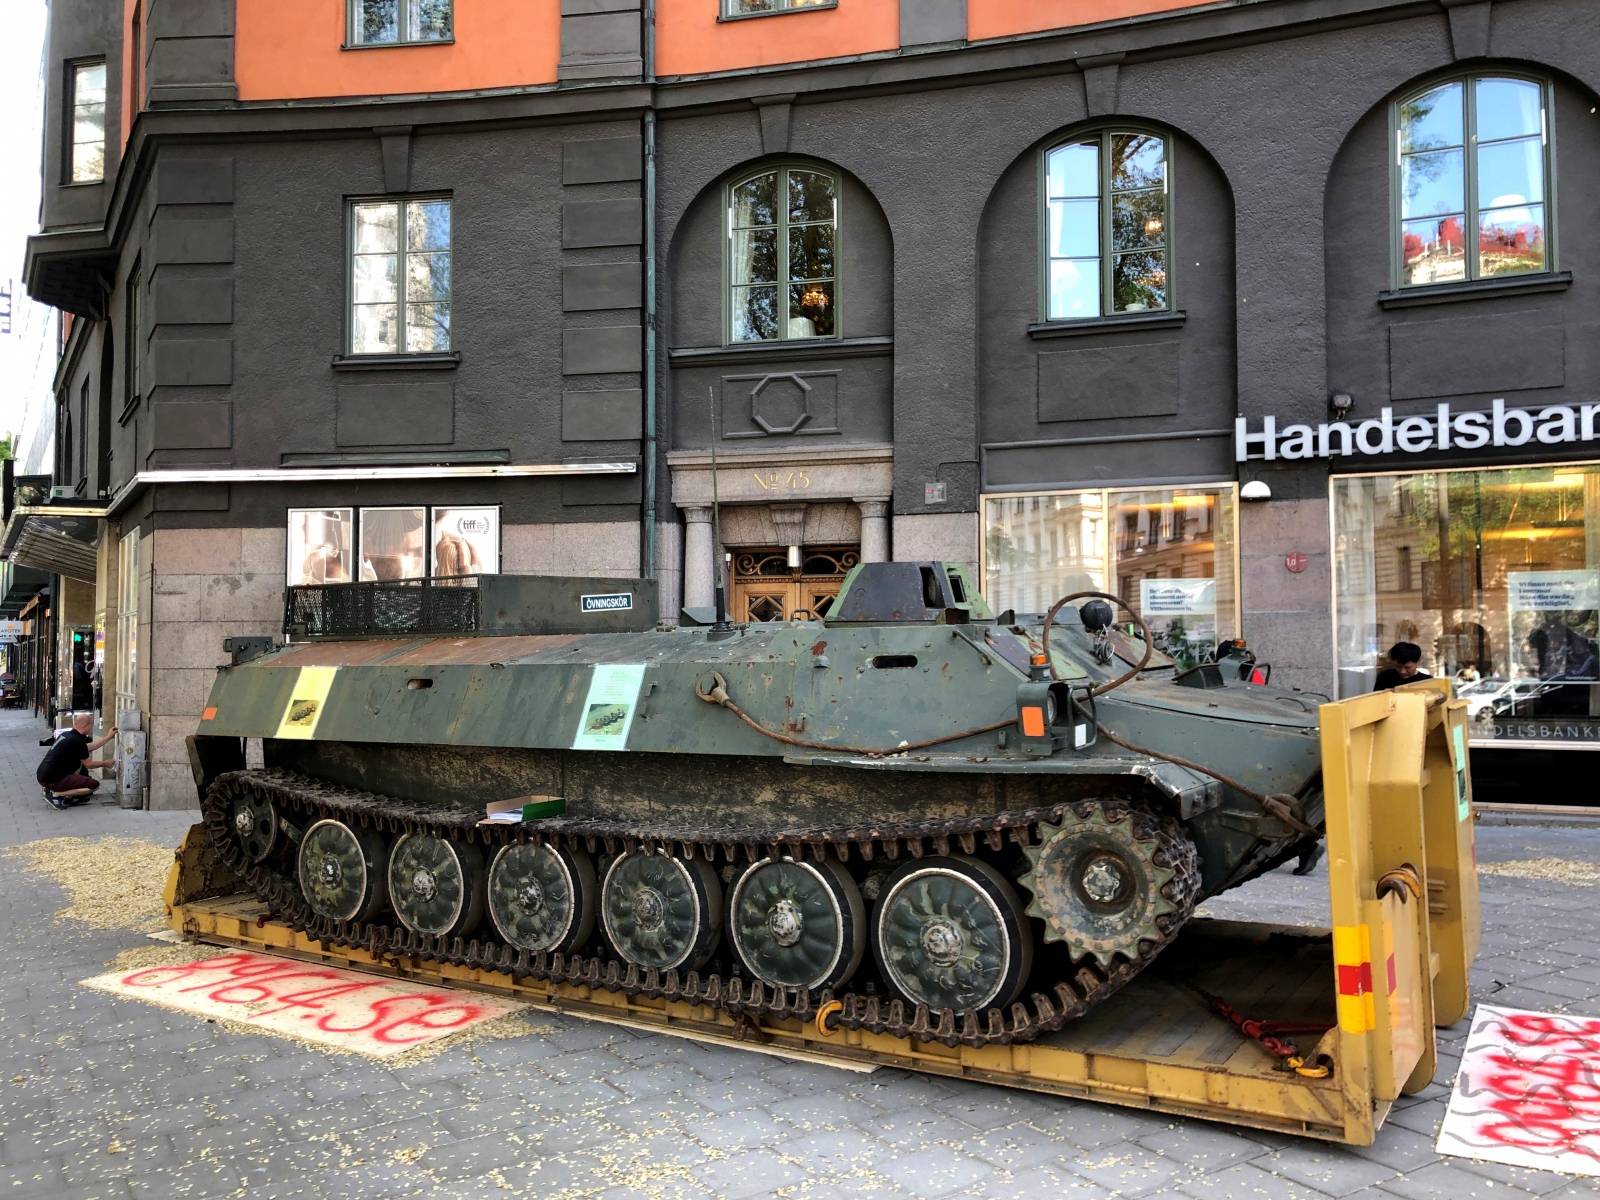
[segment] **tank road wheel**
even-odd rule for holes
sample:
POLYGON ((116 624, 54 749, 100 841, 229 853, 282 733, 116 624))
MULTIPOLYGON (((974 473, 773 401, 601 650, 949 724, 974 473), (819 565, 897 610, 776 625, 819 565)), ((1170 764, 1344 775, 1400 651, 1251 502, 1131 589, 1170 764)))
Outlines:
POLYGON ((490 917, 501 937, 510 945, 533 952, 565 952, 587 941, 594 929, 596 877, 590 856, 531 842, 504 846, 494 857, 488 873, 487 900, 490 917))
POLYGON ((708 962, 720 939, 722 922, 721 886, 713 868, 702 859, 686 861, 671 856, 636 851, 623 854, 612 863, 602 884, 600 908, 605 934, 623 961, 645 968, 698 970, 708 962))
POLYGON ((833 862, 807 863, 785 858, 760 860, 745 871, 734 886, 729 905, 730 939, 740 960, 753 975, 770 985, 809 989, 834 987, 850 977, 859 966, 864 950, 865 912, 858 886, 840 864, 833 862))
POLYGON ((900 867, 885 881, 875 914, 874 951, 886 980, 905 998, 933 1009, 976 1009, 1008 1005, 1018 997, 1032 967, 1032 935, 1017 893, 998 871, 979 860, 961 855, 913 860, 900 867))
POLYGON ((276 811, 270 801, 264 797, 248 793, 236 793, 229 802, 229 825, 236 843, 248 863, 260 864, 268 858, 276 843, 279 829, 276 811))
POLYGON ((416 933, 448 937, 469 933, 481 919, 483 908, 483 879, 482 854, 474 847, 458 845, 436 836, 416 832, 404 834, 395 844, 389 860, 387 881, 391 905, 402 923, 416 933))
POLYGON ((1139 806, 1116 802, 1091 801, 1072 805, 1058 823, 1039 825, 1039 844, 1025 849, 1033 869, 1019 879, 1034 895, 1026 912, 1045 921, 1045 941, 1064 941, 1075 959, 1090 955, 1107 968, 1118 955, 1137 962, 1142 941, 1163 942, 1194 909, 1199 883, 1196 849, 1176 822, 1139 806))
POLYGON ((297 872, 301 890, 313 911, 330 920, 354 922, 369 920, 383 905, 388 896, 383 868, 386 858, 383 840, 374 833, 356 829, 336 819, 321 819, 312 824, 301 840, 298 856, 297 872))

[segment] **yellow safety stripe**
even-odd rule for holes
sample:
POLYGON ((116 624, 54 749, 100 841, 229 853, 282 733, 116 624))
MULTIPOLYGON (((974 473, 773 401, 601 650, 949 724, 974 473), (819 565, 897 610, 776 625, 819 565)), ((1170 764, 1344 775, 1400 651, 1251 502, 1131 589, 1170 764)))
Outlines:
POLYGON ((313 740, 337 671, 336 667, 317 666, 300 668, 286 705, 275 737, 280 739, 299 740, 313 740))

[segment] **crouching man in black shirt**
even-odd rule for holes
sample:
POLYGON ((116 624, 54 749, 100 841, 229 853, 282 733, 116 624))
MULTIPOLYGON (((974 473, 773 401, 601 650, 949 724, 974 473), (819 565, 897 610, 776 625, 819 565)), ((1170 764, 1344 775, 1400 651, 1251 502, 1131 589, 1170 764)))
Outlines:
POLYGON ((73 727, 56 738, 37 769, 36 780, 44 786, 46 800, 57 809, 65 809, 70 804, 84 801, 99 787, 99 782, 84 772, 112 766, 114 761, 90 759, 89 755, 113 739, 117 732, 114 726, 99 740, 90 741, 88 736, 93 724, 93 714, 79 713, 74 718, 73 727))

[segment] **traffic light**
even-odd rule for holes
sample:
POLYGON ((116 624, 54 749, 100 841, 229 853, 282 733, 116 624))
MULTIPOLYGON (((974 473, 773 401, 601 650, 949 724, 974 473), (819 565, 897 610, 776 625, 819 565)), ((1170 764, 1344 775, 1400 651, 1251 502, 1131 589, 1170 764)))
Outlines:
POLYGON ((73 641, 75 645, 81 644, 84 640, 84 634, 80 631, 74 631, 73 635, 73 641))

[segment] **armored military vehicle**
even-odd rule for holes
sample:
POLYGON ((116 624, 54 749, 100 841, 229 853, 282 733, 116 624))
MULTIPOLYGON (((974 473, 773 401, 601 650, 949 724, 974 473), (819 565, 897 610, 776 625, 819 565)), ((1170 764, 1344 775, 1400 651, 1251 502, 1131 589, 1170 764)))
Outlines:
POLYGON ((1316 708, 1310 697, 1261 684, 1266 671, 1226 661, 1179 669, 1103 595, 1070 596, 1045 615, 991 614, 961 566, 929 562, 859 565, 823 618, 788 623, 656 625, 653 582, 497 576, 413 584, 350 584, 290 589, 286 645, 236 638, 190 747, 209 837, 218 856, 282 920, 321 940, 765 1015, 823 1016, 833 1024, 955 1044, 1023 1041, 1060 1026, 1105 999, 1170 944, 1199 901, 1314 847, 1322 815, 1316 708))

